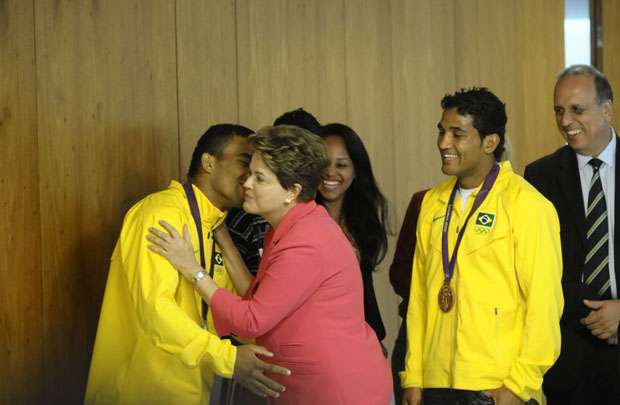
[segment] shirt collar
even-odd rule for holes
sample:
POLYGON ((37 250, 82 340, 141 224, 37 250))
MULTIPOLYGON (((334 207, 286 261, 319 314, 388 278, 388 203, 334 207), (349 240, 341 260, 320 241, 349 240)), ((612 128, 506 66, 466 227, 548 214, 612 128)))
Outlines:
MULTIPOLYGON (((200 213, 202 223, 208 229, 213 229, 220 225, 226 216, 226 212, 222 211, 214 205, 196 185, 192 184, 192 185, 200 213)), ((171 188, 180 191, 186 199, 185 191, 182 184, 176 181, 172 180, 168 188, 171 188)))
POLYGON ((308 202, 299 202, 292 208, 286 213, 278 225, 273 231, 272 243, 276 243, 283 235, 287 233, 298 220, 316 209, 317 205, 315 201, 312 200, 308 202))
MULTIPOLYGON (((450 197, 452 191, 457 181, 457 177, 453 177, 449 181, 445 182, 438 198, 441 202, 447 203, 450 197)), ((510 161, 506 160, 505 161, 499 162, 500 170, 497 178, 493 188, 495 188, 497 183, 499 183, 505 178, 507 173, 513 172, 513 170, 510 161)), ((482 186, 483 182, 477 187, 471 195, 476 196, 482 186)))
MULTIPOLYGON (((597 157, 599 159, 609 167, 614 167, 616 158, 616 142, 617 144, 615 129, 611 128, 612 132, 612 136, 611 140, 605 148, 597 157)), ((579 169, 579 170, 583 170, 584 168, 593 157, 576 153, 579 169)))

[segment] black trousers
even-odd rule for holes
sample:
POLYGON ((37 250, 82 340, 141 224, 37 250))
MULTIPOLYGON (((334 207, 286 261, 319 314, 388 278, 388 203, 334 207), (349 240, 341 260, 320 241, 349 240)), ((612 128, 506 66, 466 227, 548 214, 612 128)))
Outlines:
POLYGON ((544 380, 543 384, 543 390, 546 396, 548 405, 620 405, 620 375, 618 367, 618 346, 612 345, 608 345, 595 348, 588 347, 584 356, 586 360, 581 366, 577 383, 557 384, 553 387, 544 380))
MULTIPOLYGON (((422 405, 494 405, 494 400, 481 391, 472 391, 455 389, 441 388, 430 388, 426 389, 423 389, 422 400, 422 405)), ((531 400, 525 404, 531 405, 535 405, 537 401, 531 400)))
POLYGON ((407 348, 406 343, 407 338, 406 333, 406 320, 403 320, 393 349, 391 361, 393 378, 393 382, 395 401, 395 405, 400 405, 402 401, 402 396, 403 390, 401 387, 398 372, 405 370, 405 357, 407 348))
POLYGON ((494 400, 490 397, 480 391, 473 391, 442 388, 431 388, 427 389, 423 389, 422 400, 422 405, 494 405, 494 400))

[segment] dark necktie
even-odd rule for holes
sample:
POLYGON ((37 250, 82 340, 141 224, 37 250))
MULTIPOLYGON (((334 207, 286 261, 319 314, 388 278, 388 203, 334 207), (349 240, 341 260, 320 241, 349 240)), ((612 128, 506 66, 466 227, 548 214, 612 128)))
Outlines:
POLYGON ((609 264, 609 243, 608 220, 606 203, 599 170, 603 162, 597 158, 593 158, 588 163, 593 167, 593 174, 590 186, 588 198, 588 206, 586 216, 586 248, 587 254, 585 260, 583 276, 585 284, 593 287, 602 299, 611 299, 609 264))

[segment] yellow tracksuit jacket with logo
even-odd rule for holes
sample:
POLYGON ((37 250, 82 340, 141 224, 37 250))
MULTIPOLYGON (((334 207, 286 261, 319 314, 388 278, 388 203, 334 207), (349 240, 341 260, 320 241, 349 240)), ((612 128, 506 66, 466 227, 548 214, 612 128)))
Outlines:
MULTIPOLYGON (((218 339, 209 313, 209 330, 203 329, 201 297, 195 292, 193 285, 182 277, 166 259, 148 250, 146 237, 149 227, 160 227, 158 221, 163 219, 180 230, 185 223, 189 225, 198 261, 200 257, 197 232, 182 185, 174 180, 166 190, 149 195, 130 209, 125 218, 119 239, 113 253, 92 358, 85 401, 88 404, 208 404, 212 371, 225 377, 232 376, 237 350, 227 341, 218 339)), ((212 231, 224 218, 225 214, 215 207, 198 188, 194 187, 202 222, 207 271, 212 257, 212 231)), ((223 265, 214 265, 214 279, 219 286, 233 291, 232 283, 223 265)))
MULTIPOLYGON (((405 371, 401 373, 402 387, 449 388, 472 390, 486 390, 504 386, 524 400, 536 399, 540 404, 542 377, 559 356, 561 340, 559 322, 563 307, 561 280, 562 268, 559 222, 554 207, 532 186, 513 172, 509 162, 503 162, 495 184, 482 204, 469 220, 458 254, 456 267, 451 283, 456 303, 448 313, 442 313, 438 303, 438 294, 444 278, 441 247, 442 231, 446 209, 456 178, 449 179, 429 191, 424 198, 418 224, 410 300, 407 316, 408 348, 405 371)), ((448 243, 451 256, 458 232, 462 227, 480 187, 470 197, 464 210, 460 212, 460 197, 456 199, 450 221, 448 243)))

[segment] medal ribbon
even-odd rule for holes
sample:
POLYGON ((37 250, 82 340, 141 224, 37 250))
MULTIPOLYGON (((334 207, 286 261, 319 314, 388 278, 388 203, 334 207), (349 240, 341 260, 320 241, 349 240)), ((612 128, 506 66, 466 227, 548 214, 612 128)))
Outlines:
MULTIPOLYGON (((202 229, 202 225, 200 212, 195 194, 191 182, 183 183, 183 187, 187 196, 190 209, 193 218, 197 229, 200 249, 200 258, 202 268, 206 270, 206 264, 204 246, 204 239, 202 229)), ((216 251, 215 248, 215 241, 213 238, 212 242, 211 259, 209 271, 209 275, 212 279, 214 274, 215 256, 216 251)), ((204 300, 202 300, 203 317, 206 321, 207 317, 208 306, 204 300)))
POLYGON ((458 234, 457 238, 451 258, 449 258, 448 241, 448 230, 457 189, 458 187, 458 181, 456 182, 452 191, 450 197, 447 207, 444 223, 442 230, 442 255, 443 267, 445 278, 445 282, 449 283, 453 275, 458 251, 468 222, 473 213, 478 209, 490 191, 498 176, 500 167, 496 162, 485 178, 483 185, 476 197, 473 205, 461 229, 458 234))

